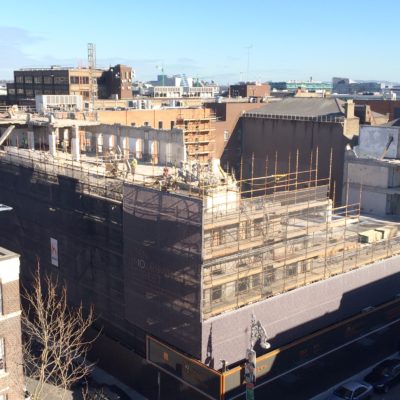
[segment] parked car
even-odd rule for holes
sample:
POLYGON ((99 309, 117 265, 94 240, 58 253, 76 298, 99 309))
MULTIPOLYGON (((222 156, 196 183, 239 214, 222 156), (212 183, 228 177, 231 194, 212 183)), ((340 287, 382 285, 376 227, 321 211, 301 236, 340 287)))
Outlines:
POLYGON ((328 397, 328 400, 359 400, 370 399, 373 392, 373 388, 370 384, 362 382, 354 381, 350 381, 340 386, 335 389, 330 397, 328 397))
POLYGON ((390 388, 395 384, 400 382, 400 359, 388 359, 375 366, 369 374, 365 376, 364 380, 372 385, 375 391, 378 392, 387 393, 390 388))

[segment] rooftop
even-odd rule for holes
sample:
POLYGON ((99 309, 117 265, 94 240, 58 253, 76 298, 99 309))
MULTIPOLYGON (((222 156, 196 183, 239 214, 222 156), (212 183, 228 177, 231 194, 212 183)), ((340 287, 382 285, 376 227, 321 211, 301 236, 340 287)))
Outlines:
POLYGON ((297 116, 302 117, 327 117, 331 118, 338 117, 344 117, 345 113, 344 107, 345 102, 339 99, 333 98, 286 98, 281 101, 267 104, 263 107, 252 110, 245 114, 267 115, 297 116))
POLYGON ((398 119, 395 119, 384 124, 380 125, 380 127, 399 127, 400 125, 400 118, 396 118, 398 119))
POLYGON ((20 257, 19 256, 18 254, 6 249, 2 247, 0 247, 0 262, 6 260, 16 258, 20 257))

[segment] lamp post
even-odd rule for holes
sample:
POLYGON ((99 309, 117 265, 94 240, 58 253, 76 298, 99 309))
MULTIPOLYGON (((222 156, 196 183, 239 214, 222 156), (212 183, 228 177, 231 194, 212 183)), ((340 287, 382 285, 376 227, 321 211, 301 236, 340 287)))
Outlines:
POLYGON ((252 314, 250 330, 250 345, 246 352, 245 372, 246 394, 246 400, 254 400, 255 398, 254 392, 256 380, 256 351, 254 350, 254 346, 259 339, 260 345, 263 349, 269 349, 271 346, 267 340, 268 338, 265 330, 260 321, 255 319, 257 318, 252 314))

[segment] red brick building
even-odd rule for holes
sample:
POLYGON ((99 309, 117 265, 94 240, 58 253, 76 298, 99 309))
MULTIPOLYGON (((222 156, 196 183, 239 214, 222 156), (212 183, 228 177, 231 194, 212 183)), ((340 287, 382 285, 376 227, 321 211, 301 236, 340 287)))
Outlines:
POLYGON ((24 379, 22 361, 21 330, 21 313, 19 283, 19 255, 0 247, 0 400, 20 400, 24 399, 24 391, 23 393, 24 379))
POLYGON ((270 95, 270 89, 271 89, 269 84, 251 83, 241 83, 236 85, 231 85, 229 89, 231 98, 232 97, 265 97, 270 95))

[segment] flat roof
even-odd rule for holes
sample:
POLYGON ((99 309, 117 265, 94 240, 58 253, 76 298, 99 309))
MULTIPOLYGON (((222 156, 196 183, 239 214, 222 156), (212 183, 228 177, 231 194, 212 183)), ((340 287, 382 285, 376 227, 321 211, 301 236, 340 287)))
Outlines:
POLYGON ((48 117, 42 117, 38 115, 30 114, 30 118, 28 119, 25 114, 21 114, 21 115, 14 118, 6 117, 0 118, 0 126, 6 126, 13 125, 26 126, 24 125, 33 126, 52 126, 58 128, 77 126, 96 126, 101 124, 100 121, 79 120, 73 119, 55 119, 51 122, 48 117))
POLYGON ((3 261, 8 259, 19 258, 19 254, 13 252, 9 250, 2 247, 0 247, 0 261, 3 261))
POLYGON ((251 110, 244 114, 245 117, 246 114, 269 115, 296 116, 305 117, 318 117, 322 116, 331 117, 344 117, 345 113, 344 106, 345 102, 342 100, 334 98, 300 98, 288 97, 278 102, 268 103, 265 106, 251 110))

